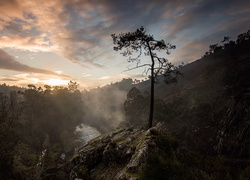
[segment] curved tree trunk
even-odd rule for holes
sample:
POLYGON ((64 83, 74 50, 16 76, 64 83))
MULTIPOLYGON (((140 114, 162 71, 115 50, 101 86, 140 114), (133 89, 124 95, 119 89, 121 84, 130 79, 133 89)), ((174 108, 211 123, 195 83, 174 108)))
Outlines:
POLYGON ((155 64, 151 49, 148 41, 147 44, 150 54, 152 63, 151 66, 151 84, 150 99, 150 110, 148 124, 148 128, 151 128, 152 126, 153 119, 154 109, 154 64, 155 64))

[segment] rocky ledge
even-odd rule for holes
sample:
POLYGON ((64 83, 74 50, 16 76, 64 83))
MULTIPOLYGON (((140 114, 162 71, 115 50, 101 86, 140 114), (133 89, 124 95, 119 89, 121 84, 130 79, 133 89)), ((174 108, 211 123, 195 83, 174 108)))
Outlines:
POLYGON ((148 158, 150 154, 158 152, 158 148, 163 146, 172 149, 174 142, 170 136, 165 125, 159 122, 155 127, 145 130, 141 128, 137 128, 119 129, 111 133, 100 136, 92 140, 81 149, 73 158, 71 162, 73 167, 70 173, 70 180, 81 179, 97 180, 101 179, 106 180, 106 179, 121 180, 137 180, 144 170, 146 166, 148 158))
POLYGON ((250 179, 250 159, 246 158, 234 158, 222 155, 209 155, 198 152, 191 151, 183 146, 174 139, 168 131, 166 125, 160 123, 153 127, 147 130, 139 128, 118 129, 110 133, 102 135, 90 141, 75 154, 71 161, 56 168, 47 169, 44 173, 43 180, 100 180, 138 180, 190 179, 234 179, 241 180, 250 179))

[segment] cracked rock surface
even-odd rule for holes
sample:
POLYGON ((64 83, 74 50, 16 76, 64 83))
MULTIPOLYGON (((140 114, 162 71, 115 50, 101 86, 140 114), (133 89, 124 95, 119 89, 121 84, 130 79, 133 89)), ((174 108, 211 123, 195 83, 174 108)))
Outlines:
POLYGON ((81 149, 74 157, 71 162, 74 168, 71 172, 71 180, 80 179, 91 179, 96 180, 100 179, 129 180, 136 180, 141 171, 145 168, 145 166, 149 153, 154 150, 157 146, 160 137, 169 135, 166 128, 164 124, 160 123, 153 127, 147 130, 140 128, 119 129, 108 134, 102 135, 92 140, 81 149))

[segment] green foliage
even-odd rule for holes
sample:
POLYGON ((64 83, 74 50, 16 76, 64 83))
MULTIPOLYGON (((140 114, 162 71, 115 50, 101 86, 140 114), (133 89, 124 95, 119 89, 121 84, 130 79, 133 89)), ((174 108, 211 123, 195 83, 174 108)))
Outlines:
POLYGON ((61 144, 57 143, 58 144, 53 144, 53 145, 49 147, 47 151, 44 159, 44 163, 45 167, 54 167, 58 164, 56 163, 59 163, 61 153, 63 152, 63 149, 61 144))
POLYGON ((164 180, 177 179, 188 179, 192 180, 209 179, 214 179, 218 180, 223 179, 249 179, 249 170, 248 161, 243 162, 236 159, 229 159, 223 156, 216 157, 205 155, 195 152, 190 152, 181 150, 175 152, 172 156, 167 153, 169 152, 160 150, 161 151, 154 152, 150 154, 148 159, 146 168, 140 175, 140 180, 153 180, 160 179, 164 180))
POLYGON ((241 49, 247 49, 246 46, 248 42, 249 44, 250 38, 250 30, 248 30, 248 31, 239 35, 238 36, 236 41, 229 40, 232 38, 228 36, 224 36, 224 39, 220 42, 223 43, 223 46, 218 45, 218 43, 210 45, 209 48, 209 52, 206 52, 204 56, 202 57, 207 57, 213 55, 218 55, 224 52, 228 53, 228 50, 232 56, 235 56, 235 52, 240 50, 241 49))
MULTIPOLYGON (((149 98, 150 98, 148 93, 143 93, 138 89, 135 87, 128 92, 126 101, 124 102, 124 106, 126 118, 126 125, 129 126, 146 126, 148 113, 149 111, 149 98)), ((175 110, 176 107, 172 107, 176 105, 170 103, 166 103, 164 100, 156 98, 155 101, 154 120, 154 124, 157 124, 157 122, 163 122, 161 121, 167 122, 171 122, 179 113, 177 109, 175 110)))
POLYGON ((69 91, 73 91, 71 92, 77 91, 77 89, 79 85, 77 82, 70 81, 68 84, 68 87, 69 91))
POLYGON ((144 125, 147 123, 146 118, 148 114, 149 110, 149 99, 148 95, 146 98, 140 91, 140 90, 134 87, 129 91, 127 95, 127 99, 124 103, 124 107, 125 111, 126 119, 129 125, 133 125, 136 126, 140 125, 144 125))
POLYGON ((158 155, 154 154, 155 155, 150 155, 147 164, 147 166, 140 178, 142 180, 154 180, 158 179, 165 180, 187 179, 196 179, 198 180, 198 178, 192 177, 190 174, 179 162, 171 160, 172 161, 166 161, 162 159, 163 158, 158 155))
POLYGON ((16 92, 11 92, 10 95, 6 95, 2 93, 0 93, 0 179, 1 179, 5 177, 7 178, 11 178, 14 173, 13 164, 15 151, 14 150, 20 138, 20 134, 18 126, 20 117, 22 111, 21 107, 21 103, 16 92))
POLYGON ((40 161, 39 156, 44 149, 48 149, 42 161, 41 169, 46 169, 49 167, 57 166, 60 162, 60 156, 63 152, 67 154, 66 158, 68 158, 72 155, 72 151, 76 145, 75 140, 78 137, 74 134, 76 126, 83 122, 83 104, 81 94, 77 89, 78 84, 71 81, 68 88, 60 87, 59 86, 53 87, 46 85, 44 90, 40 87, 38 88, 32 84, 28 85, 28 89, 18 92, 20 93, 12 92, 8 96, 0 92, 0 170, 0 179, 5 179, 9 177, 20 176, 15 179, 33 179, 40 174, 35 174, 36 170, 36 166, 40 161))
POLYGON ((165 51, 169 55, 172 49, 176 49, 176 46, 169 43, 167 43, 163 40, 157 40, 151 35, 146 33, 144 27, 142 27, 133 32, 123 33, 117 34, 119 35, 113 34, 111 35, 114 45, 114 50, 116 51, 125 50, 121 53, 124 56, 129 57, 128 62, 136 62, 136 66, 130 70, 139 68, 143 67, 147 67, 146 72, 150 71, 151 90, 150 91, 150 106, 149 111, 148 128, 152 127, 154 110, 154 84, 159 81, 159 76, 160 78, 164 77, 164 81, 166 84, 177 83, 177 78, 180 73, 177 68, 177 67, 172 64, 164 57, 158 57, 157 52, 165 51), (151 64, 144 64, 140 65, 141 61, 141 57, 144 51, 145 56, 149 56, 151 60, 151 64), (138 56, 134 58, 132 56, 134 52, 138 53, 138 56))
MULTIPOLYGON (((171 160, 165 157, 173 157, 168 151, 168 148, 152 153, 149 158, 147 167, 142 175, 143 179, 228 179, 249 179, 249 106, 250 102, 249 95, 249 85, 250 70, 249 52, 250 42, 248 37, 245 33, 243 40, 236 43, 229 41, 223 48, 215 46, 211 56, 210 55, 198 61, 183 67, 184 77, 175 87, 164 88, 162 85, 157 91, 158 98, 163 96, 164 100, 155 100, 155 111, 154 122, 163 121, 167 124, 169 131, 177 137, 183 149, 193 150, 194 152, 180 150, 179 152, 174 151, 176 156, 171 160), (216 55, 216 61, 213 60, 216 55), (215 154, 219 156, 211 156, 215 154)), ((128 110, 127 114, 131 116, 133 115, 128 110)))
POLYGON ((250 167, 249 165, 246 169, 241 172, 240 177, 239 179, 242 180, 246 180, 250 179, 250 167))
POLYGON ((80 178, 86 180, 91 180, 88 169, 84 165, 81 165, 74 167, 73 172, 77 174, 77 178, 80 178))
POLYGON ((179 158, 179 154, 183 155, 181 154, 183 153, 179 151, 179 145, 177 141, 173 138, 170 136, 164 136, 156 131, 155 132, 151 132, 156 141, 157 146, 156 144, 157 149, 150 153, 146 164, 146 168, 142 171, 140 175, 140 179, 145 180, 151 180, 160 179, 164 180, 179 179, 202 179, 202 175, 201 174, 198 170, 192 171, 184 161, 183 162, 181 158, 179 158))
POLYGON ((26 144, 22 143, 15 148, 14 162, 13 166, 15 170, 16 171, 22 174, 22 177, 25 179, 30 179, 30 180, 34 179, 35 175, 34 173, 35 171, 36 165, 38 162, 38 157, 37 153, 33 150, 33 148, 26 144))
POLYGON ((41 150, 45 137, 49 137, 49 142, 55 142, 62 141, 68 137, 65 136, 74 136, 75 127, 81 123, 82 123, 83 112, 82 108, 83 106, 80 92, 76 90, 77 84, 71 82, 69 85, 71 89, 59 87, 52 87, 46 86, 46 91, 39 91, 34 88, 26 90, 23 94, 24 98, 24 119, 25 125, 29 128, 26 135, 32 137, 31 141, 35 147, 39 150, 41 150))

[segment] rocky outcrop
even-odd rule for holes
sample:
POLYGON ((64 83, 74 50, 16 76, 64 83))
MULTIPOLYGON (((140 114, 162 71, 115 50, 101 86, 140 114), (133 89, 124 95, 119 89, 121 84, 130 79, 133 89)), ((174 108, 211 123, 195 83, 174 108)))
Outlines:
POLYGON ((53 174, 48 171, 44 174, 44 179, 63 180, 135 180, 168 179, 250 179, 250 159, 242 159, 225 156, 214 156, 203 154, 199 152, 191 151, 171 136, 165 124, 159 122, 156 126, 147 130, 140 128, 119 129, 110 133, 102 135, 92 140, 78 151, 71 160, 71 161, 64 165, 56 168, 56 173, 53 168, 53 174))
POLYGON ((85 179, 103 179, 126 180, 134 180, 139 179, 139 174, 145 167, 149 154, 157 149, 159 143, 162 143, 167 136, 170 136, 164 124, 160 123, 154 127, 147 130, 140 128, 119 129, 111 133, 100 136, 92 140, 86 145, 73 157, 72 161, 73 168, 70 174, 70 179, 74 180, 78 178, 85 179))

